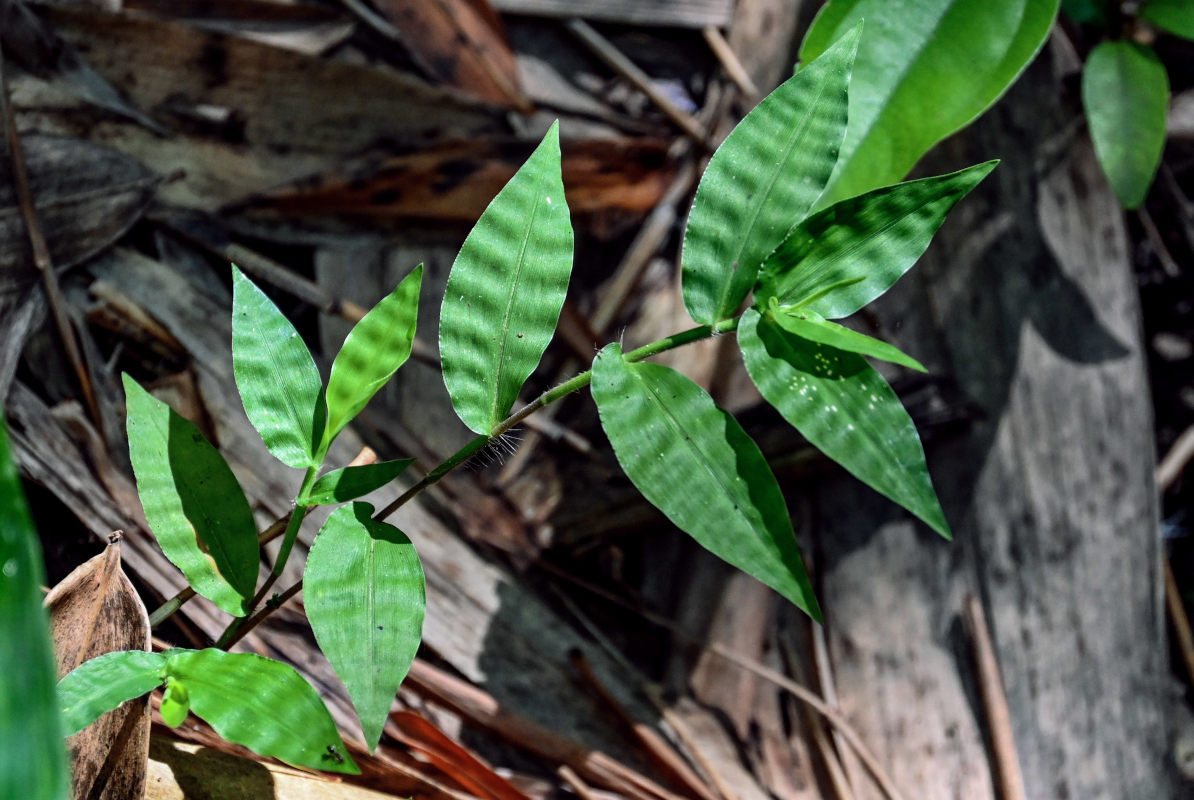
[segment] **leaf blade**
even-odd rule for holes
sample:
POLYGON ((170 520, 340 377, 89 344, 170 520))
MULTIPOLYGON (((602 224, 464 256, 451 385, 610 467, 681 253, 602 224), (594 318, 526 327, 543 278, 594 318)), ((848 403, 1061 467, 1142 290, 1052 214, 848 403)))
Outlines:
POLYGON ((490 204, 467 237, 452 267, 441 308, 439 342, 445 383, 458 416, 473 431, 487 436, 506 414, 552 338, 565 297, 572 264, 573 236, 560 170, 558 121, 517 173, 490 204))
POLYGON ((186 687, 192 712, 205 720, 226 740, 248 747, 258 754, 277 758, 290 764, 333 772, 359 774, 359 770, 349 755, 328 711, 314 689, 289 665, 247 653, 227 653, 217 649, 194 650, 177 649, 166 652, 166 674, 186 687))
POLYGON ((222 456, 191 423, 150 394, 126 374, 123 378, 128 412, 126 423, 132 462, 145 517, 166 556, 181 570, 192 587, 223 610, 238 617, 245 615, 244 602, 252 595, 258 572, 258 549, 256 525, 242 489, 222 456))
POLYGON ((627 364, 616 344, 610 344, 599 353, 593 365, 592 393, 597 405, 602 425, 626 474, 648 501, 715 555, 759 579, 818 620, 821 613, 795 542, 795 537, 779 487, 760 451, 732 417, 717 407, 702 389, 678 373, 657 364, 627 364))
POLYGON ((755 281, 758 268, 791 227, 814 205, 832 171, 846 126, 847 88, 860 33, 858 29, 845 35, 825 55, 786 81, 745 117, 716 151, 701 179, 686 226, 682 255, 682 288, 685 305, 693 319, 702 324, 712 324, 733 315, 755 281), (777 138, 775 131, 791 131, 786 138, 777 138))
POLYGON ((912 421, 887 383, 861 356, 814 343, 791 335, 753 308, 744 313, 738 329, 738 342, 749 374, 765 399, 814 446, 879 492, 911 512, 944 537, 951 535, 928 474, 923 449, 912 421))
POLYGON ((288 466, 299 468, 319 466, 315 455, 323 436, 327 414, 321 378, 312 356, 292 325, 267 296, 233 265, 233 286, 232 348, 235 379, 247 416, 272 454, 288 466))
POLYGON ((350 693, 370 750, 376 747, 393 700, 414 659, 420 640, 426 603, 424 577, 417 553, 408 538, 397 528, 372 519, 373 507, 359 502, 334 511, 312 546, 304 574, 304 596, 308 617, 320 646, 350 693))
POLYGON ((328 413, 323 450, 409 358, 414 340, 423 268, 421 263, 388 295, 376 304, 350 331, 332 365, 326 393, 328 413))
POLYGON ((829 321, 810 310, 772 307, 772 317, 777 325, 790 333, 814 343, 823 344, 841 350, 890 362, 922 372, 928 371, 922 364, 890 344, 829 321))
POLYGON ((58 694, 67 736, 78 733, 103 715, 129 700, 139 697, 163 684, 166 658, 163 654, 136 650, 108 653, 86 661, 61 679, 58 684, 58 694))
POLYGON ((354 500, 385 485, 402 473, 416 459, 408 458, 380 462, 364 465, 350 466, 334 470, 322 476, 315 482, 306 498, 299 498, 307 503, 318 505, 338 504, 354 500))
POLYGON ((1147 0, 1140 12, 1141 17, 1148 20, 1161 29, 1167 32, 1194 41, 1194 4, 1189 0, 1147 0))

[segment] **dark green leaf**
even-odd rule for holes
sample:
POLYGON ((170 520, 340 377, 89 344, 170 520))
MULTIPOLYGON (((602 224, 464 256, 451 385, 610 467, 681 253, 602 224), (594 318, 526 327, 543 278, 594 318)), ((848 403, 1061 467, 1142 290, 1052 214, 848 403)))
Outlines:
POLYGON ((341 503, 356 499, 385 485, 404 471, 415 459, 409 458, 381 462, 365 465, 345 467, 331 471, 317 480, 306 499, 307 503, 317 505, 328 505, 341 503))
POLYGON ((40 587, 45 581, 39 544, 10 454, 2 413, 0 413, 0 664, 4 664, 4 676, 0 683, 0 786, 0 797, 58 800, 68 795, 69 777, 62 738, 63 727, 55 690, 55 667, 40 587))
POLYGON ((251 654, 207 650, 168 650, 166 674, 186 687, 193 712, 205 720, 226 740, 248 747, 260 755, 274 757, 293 765, 333 772, 359 774, 359 770, 348 754, 329 713, 314 689, 289 665, 251 654))
POLYGON ((409 357, 414 339, 423 267, 421 263, 393 291, 374 306, 352 329, 334 360, 326 392, 328 416, 324 448, 385 384, 409 357))
POLYGON ((419 645, 425 609, 424 576, 417 553, 408 538, 395 527, 372 519, 373 507, 359 502, 334 511, 317 537, 308 558, 304 576, 304 598, 308 617, 319 645, 346 686, 356 708, 368 747, 376 747, 399 685, 406 676, 419 645))
POLYGON ((829 319, 850 315, 888 290, 921 256, 951 209, 993 169, 997 162, 991 161, 951 174, 884 187, 838 203, 811 216, 794 229, 765 262, 755 294, 761 306, 766 307, 768 298, 776 297, 780 305, 806 307, 829 319))
POLYGON ((850 85, 849 127, 837 166, 821 205, 899 181, 934 144, 973 121, 1002 95, 1031 61, 1046 39, 1058 10, 1059 0, 1000 0, 994 3, 971 0, 919 0, 905 4, 883 0, 831 0, 819 13, 803 42, 800 57, 805 61, 815 58, 861 19, 867 21, 850 85))
POLYGON ((781 492, 770 468, 755 444, 732 417, 719 409, 703 390, 682 375, 660 365, 627 363, 617 345, 607 345, 594 361, 591 387, 603 427, 625 472, 646 499, 709 551, 767 584, 815 618, 820 619, 820 611, 803 564, 781 492))
POLYGON ((1169 33, 1189 39, 1194 41, 1194 0, 1148 0, 1140 12, 1141 17, 1150 21, 1160 29, 1169 33))
POLYGON ((1061 0, 1061 6, 1064 13, 1072 20, 1079 23, 1097 25, 1103 25, 1107 23, 1107 5, 1112 0, 1061 0))
POLYGON ((148 393, 128 375, 124 375, 130 456, 146 518, 165 555, 181 570, 192 587, 226 612, 240 617, 245 613, 244 602, 253 592, 258 572, 259 550, 256 527, 249 504, 225 460, 191 423, 148 393))
POLYGON ((159 711, 164 722, 170 727, 179 727, 189 714, 190 705, 189 694, 183 684, 175 678, 168 678, 159 711))
POLYGON ((439 338, 445 383, 458 416, 471 430, 486 435, 504 418, 552 338, 565 297, 572 265, 573 235, 561 177, 558 121, 531 156, 490 204, 468 236, 452 268, 441 309, 439 338))
POLYGON ((165 679, 166 658, 164 654, 142 651, 117 651, 102 655, 82 663, 58 682, 58 694, 66 735, 70 736, 82 730, 102 716, 127 701, 141 696, 160 686, 165 679))
POLYGON ((1082 87, 1083 102, 1097 157, 1122 205, 1130 210, 1142 204, 1154 177, 1164 146, 1169 88, 1166 70, 1151 48, 1128 41, 1108 41, 1097 45, 1089 56, 1083 72, 1082 87))
POLYGON ((927 371, 919 362, 887 343, 826 320, 815 312, 808 309, 779 307, 772 305, 770 316, 779 326, 788 332, 814 343, 823 344, 844 351, 855 353, 898 364, 922 372, 927 371))
POLYGON ((319 372, 305 344, 291 324, 267 296, 234 266, 233 284, 232 346, 235 378, 247 416, 272 454, 285 464, 299 469, 318 465, 317 452, 321 445, 327 414, 319 372))
POLYGON ((847 88, 860 31, 849 32, 823 56, 781 85, 744 118, 713 155, 699 185, 686 228, 682 256, 683 298, 689 312, 698 323, 709 324, 733 316, 754 283, 762 261, 815 203, 833 169, 846 124, 847 88))
POLYGON ((923 450, 914 425, 887 382, 861 356, 790 335, 771 319, 752 308, 744 313, 738 329, 738 339, 747 369, 764 398, 813 445, 867 484, 916 515, 948 539, 950 532, 928 475, 923 450))

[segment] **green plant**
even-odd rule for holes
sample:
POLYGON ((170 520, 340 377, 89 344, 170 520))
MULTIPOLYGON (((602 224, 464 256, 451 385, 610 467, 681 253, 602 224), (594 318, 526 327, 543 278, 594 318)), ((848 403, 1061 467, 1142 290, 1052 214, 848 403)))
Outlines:
MULTIPOLYGON (((292 515, 259 537, 240 489, 223 459, 193 426, 126 377, 130 452, 146 517, 162 546, 193 587, 235 618, 213 649, 111 653, 85 663, 63 679, 59 687, 68 728, 77 731, 118 703, 164 685, 163 718, 175 725, 193 708, 227 738, 295 764, 341 772, 357 770, 315 692, 290 667, 255 656, 222 652, 298 586, 265 600, 285 564, 309 506, 342 503, 318 534, 305 567, 306 608, 317 640, 350 693, 369 746, 375 747, 394 695, 416 652, 424 611, 424 578, 409 538, 384 521, 393 511, 504 435, 535 410, 590 385, 603 427, 626 474, 652 503, 713 553, 758 578, 814 617, 821 617, 778 483, 754 441, 701 388, 673 370, 644 361, 652 355, 713 336, 735 334, 749 372, 765 398, 826 455, 948 537, 949 530, 929 480, 921 444, 906 412, 867 356, 921 369, 917 362, 890 346, 835 323, 883 293, 918 259, 951 208, 993 168, 994 161, 949 175, 880 188, 812 213, 833 173, 847 125, 847 90, 860 34, 857 26, 777 89, 743 120, 712 158, 698 188, 685 233, 682 261, 684 302, 698 326, 628 352, 609 343, 586 370, 511 414, 516 399, 552 337, 570 276, 574 240, 561 175, 557 125, 489 206, 465 241, 451 272, 441 309, 439 334, 444 378, 456 413, 478 436, 380 512, 355 499, 395 478, 411 460, 332 470, 320 476, 331 441, 409 357, 422 269, 417 268, 352 330, 336 357, 326 389, 298 333, 262 292, 234 268, 233 353, 236 380, 247 415, 274 457, 303 472, 292 515), (284 538, 270 575, 257 587, 258 541, 278 534, 284 538)), ((157 622, 179 607, 175 601, 152 615, 157 622)))

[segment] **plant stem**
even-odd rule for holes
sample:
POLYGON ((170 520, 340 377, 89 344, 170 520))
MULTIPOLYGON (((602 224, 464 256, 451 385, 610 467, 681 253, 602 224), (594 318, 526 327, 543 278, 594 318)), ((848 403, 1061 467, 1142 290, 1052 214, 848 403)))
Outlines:
MULTIPOLYGON (((404 505, 538 410, 589 385, 593 376, 590 369, 543 393, 494 427, 489 435, 478 435, 374 515, 374 520, 383 521, 404 505)), ((703 325, 671 335, 623 354, 625 361, 633 363, 682 346, 737 330, 740 316, 709 325, 703 325)), ((272 571, 249 605, 251 614, 280 575, 291 550, 307 509, 307 505, 296 505, 285 526, 285 538, 272 571)), ((236 618, 221 636, 216 646, 227 648, 236 642, 279 606, 281 602, 268 604, 251 617, 236 618)), ((192 590, 184 589, 152 613, 150 625, 157 625, 175 612, 195 594, 192 590)), ((277 537, 283 529, 280 518, 259 536, 259 543, 263 544, 277 537)), ((314 481, 316 469, 310 468, 295 502, 304 498, 314 481)), ((280 595, 283 602, 302 588, 300 580, 280 595)))

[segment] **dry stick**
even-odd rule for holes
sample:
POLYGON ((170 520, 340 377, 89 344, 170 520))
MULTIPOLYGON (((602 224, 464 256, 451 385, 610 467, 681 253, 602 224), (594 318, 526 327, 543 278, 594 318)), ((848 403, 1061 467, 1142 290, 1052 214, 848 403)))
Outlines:
MULTIPOLYGON (((811 708, 806 705, 801 705, 801 716, 809 732, 813 746, 820 755, 833 793, 837 800, 855 800, 854 786, 861 786, 859 782, 851 779, 845 766, 845 759, 851 753, 839 744, 836 751, 834 745, 821 722, 815 717, 811 708)), ((785 639, 780 639, 780 648, 796 680, 802 682, 806 679, 801 668, 801 660, 795 652, 791 643, 785 639)), ((834 740, 839 740, 839 733, 834 729, 833 734, 834 740)))
POLYGON ((683 131, 705 150, 712 150, 707 131, 692 115, 682 110, 653 83, 652 79, 604 37, 584 21, 576 18, 565 21, 565 27, 575 36, 601 61, 614 71, 629 81, 644 94, 683 131))
POLYGON ((1142 206, 1137 212, 1138 218, 1166 274, 1171 278, 1178 278, 1181 274, 1181 269, 1166 245, 1153 219, 1146 209, 1142 206))
POLYGON ((40 227, 22 149, 11 106, 2 46, 0 46, 0 113, 3 117, 11 162, 14 186, 31 247, 34 262, 43 279, 46 293, 58 333, 80 386, 84 401, 92 421, 98 430, 104 430, 94 388, 69 318, 66 312, 48 247, 40 227))
MULTIPOLYGON (((1177 643, 1190 680, 1194 683, 1194 635, 1168 558, 1163 556, 1162 561, 1166 606, 1174 626, 1177 643)), ((1194 425, 1184 431, 1163 458, 1156 471, 1156 481, 1159 493, 1163 494, 1176 480, 1194 455, 1194 425)))
POLYGON ((562 765, 557 770, 557 775, 583 800, 602 800, 580 777, 576 772, 566 765, 562 765))
POLYGON ((993 644, 981 602, 972 595, 966 598, 966 620, 974 648, 981 699, 990 732, 995 765, 996 779, 1001 800, 1026 800, 1023 780, 1015 745, 1010 712, 993 644))
MULTIPOLYGON (((826 635, 824 626, 810 623, 814 663, 820 688, 827 703, 836 708, 840 707, 836 693, 836 689, 826 635)), ((848 750, 839 731, 833 730, 832 735, 843 770, 850 786, 856 789, 861 786, 857 762, 852 751, 848 750)))
POLYGON ((760 93, 757 87, 719 28, 711 25, 703 28, 703 35, 712 52, 718 60, 726 74, 730 78, 743 94, 743 99, 752 107, 757 104, 760 93))

